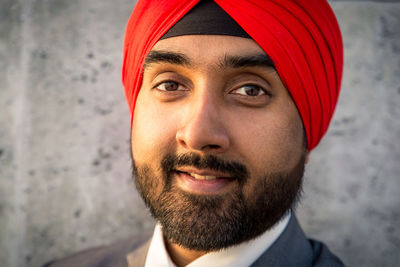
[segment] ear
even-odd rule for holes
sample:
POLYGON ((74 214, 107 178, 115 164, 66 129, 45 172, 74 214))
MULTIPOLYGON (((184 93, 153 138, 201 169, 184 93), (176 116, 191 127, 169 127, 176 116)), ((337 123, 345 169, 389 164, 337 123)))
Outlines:
POLYGON ((308 151, 307 150, 305 157, 305 163, 306 165, 309 161, 309 155, 310 155, 308 151))

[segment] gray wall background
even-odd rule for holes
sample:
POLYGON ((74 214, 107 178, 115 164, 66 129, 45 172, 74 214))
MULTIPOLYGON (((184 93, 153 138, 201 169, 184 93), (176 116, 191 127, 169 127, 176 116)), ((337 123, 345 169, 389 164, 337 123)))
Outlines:
MULTIPOLYGON (((105 244, 152 229, 153 223, 136 193, 130 177, 129 136, 129 116, 120 80, 121 51, 125 24, 134 5, 133 0, 0 0, 0 266, 38 266, 51 259, 61 257, 85 248, 105 244)), ((306 171, 304 199, 296 212, 308 236, 322 240, 350 266, 400 266, 400 161, 400 1, 330 1, 343 31, 345 51, 345 64, 343 86, 338 108, 328 134, 312 155, 306 171)))

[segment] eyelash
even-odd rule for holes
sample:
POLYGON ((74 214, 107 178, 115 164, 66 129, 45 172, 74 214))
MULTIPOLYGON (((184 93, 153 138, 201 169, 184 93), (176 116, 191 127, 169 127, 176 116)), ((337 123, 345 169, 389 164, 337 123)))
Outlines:
MULTIPOLYGON (((255 103, 265 103, 268 99, 272 97, 272 94, 270 90, 268 90, 269 87, 259 85, 255 83, 244 83, 239 86, 235 87, 236 88, 230 90, 228 93, 236 98, 239 102, 244 101, 243 103, 247 103, 251 105, 255 103), (246 91, 246 87, 255 88, 261 91, 258 91, 257 95, 247 95, 246 91), (244 90, 244 93, 238 93, 238 90, 244 90)), ((159 82, 152 87, 162 99, 172 101, 187 94, 185 93, 190 90, 190 87, 185 86, 182 82, 178 81, 175 79, 167 79, 159 82), (160 89, 160 86, 164 86, 169 83, 173 83, 177 87, 172 90, 160 89)))
MULTIPOLYGON (((258 89, 262 92, 265 94, 261 94, 264 95, 271 96, 271 93, 262 87, 258 85, 254 84, 245 84, 233 90, 232 92, 242 89, 252 87, 258 89)), ((246 97, 256 97, 261 95, 252 96, 253 95, 244 95, 236 93, 238 95, 240 95, 246 97)))
MULTIPOLYGON (((182 85, 178 82, 170 80, 166 80, 168 81, 163 81, 156 84, 153 88, 153 89, 157 89, 161 91, 178 91, 179 87, 181 87, 182 85), (169 84, 167 83, 172 83, 178 86, 178 88, 175 90, 163 90, 157 88, 161 85, 169 84)), ((251 87, 253 87, 260 90, 261 91, 265 93, 265 95, 270 95, 270 93, 266 90, 260 86, 253 84, 245 84, 233 90, 234 91, 236 91, 242 88, 251 87)))
POLYGON ((184 86, 180 83, 172 80, 165 80, 167 81, 163 81, 156 84, 153 88, 154 89, 164 92, 171 92, 182 91, 177 89, 179 89, 179 87, 183 87, 184 86), (178 88, 175 90, 162 90, 158 88, 159 86, 164 85, 169 83, 172 83, 176 85, 177 85, 178 88))

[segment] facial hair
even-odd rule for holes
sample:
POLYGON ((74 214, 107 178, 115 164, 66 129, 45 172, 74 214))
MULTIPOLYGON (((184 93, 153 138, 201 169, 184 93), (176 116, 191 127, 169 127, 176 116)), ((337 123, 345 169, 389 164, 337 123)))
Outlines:
POLYGON ((191 250, 204 251, 215 251, 235 245, 252 239, 260 235, 275 225, 295 204, 300 197, 305 163, 304 155, 291 171, 284 173, 268 173, 266 169, 261 177, 250 177, 249 172, 244 164, 222 160, 212 155, 202 156, 192 153, 178 155, 170 154, 165 156, 161 162, 159 170, 152 170, 148 165, 137 166, 133 158, 133 174, 136 186, 145 203, 152 215, 162 226, 164 236, 170 241, 191 250), (177 167, 191 166, 201 169, 207 169, 224 173, 237 180, 237 186, 227 193, 215 195, 203 195, 186 192, 175 186, 173 180, 177 167), (245 192, 244 188, 246 184, 252 182, 251 192, 245 192), (162 187, 160 195, 153 189, 162 187), (156 174, 157 171, 162 174, 156 174))

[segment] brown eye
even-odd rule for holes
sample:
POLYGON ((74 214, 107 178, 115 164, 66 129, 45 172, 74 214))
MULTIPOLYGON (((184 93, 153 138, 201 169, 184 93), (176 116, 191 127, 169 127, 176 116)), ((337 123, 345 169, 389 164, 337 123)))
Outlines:
POLYGON ((260 87, 255 85, 245 85, 233 91, 234 94, 236 94, 253 97, 264 95, 266 95, 266 91, 260 87))
POLYGON ((154 87, 157 89, 163 91, 172 91, 183 90, 179 87, 181 87, 179 83, 171 81, 166 81, 161 83, 154 87))

